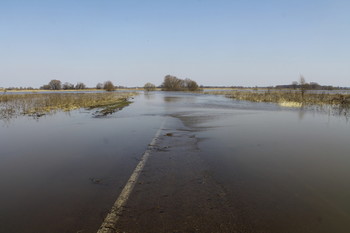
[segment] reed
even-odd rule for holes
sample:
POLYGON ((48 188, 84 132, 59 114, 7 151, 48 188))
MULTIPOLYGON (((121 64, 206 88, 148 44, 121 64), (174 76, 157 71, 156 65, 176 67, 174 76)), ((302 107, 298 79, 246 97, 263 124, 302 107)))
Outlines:
POLYGON ((223 95, 229 98, 240 100, 255 102, 266 102, 277 103, 282 106, 295 107, 301 107, 305 105, 327 105, 350 106, 350 94, 326 93, 304 93, 303 95, 297 91, 267 91, 263 92, 251 91, 214 91, 212 92, 205 92, 209 94, 223 95))
POLYGON ((96 114, 98 116, 110 114, 130 104, 129 98, 137 94, 136 93, 130 92, 125 93, 109 92, 103 92, 99 93, 65 93, 33 94, 4 94, 0 95, 0 118, 7 119, 21 115, 28 115, 36 117, 54 113, 58 111, 69 111, 82 108, 89 109, 97 109, 96 114))

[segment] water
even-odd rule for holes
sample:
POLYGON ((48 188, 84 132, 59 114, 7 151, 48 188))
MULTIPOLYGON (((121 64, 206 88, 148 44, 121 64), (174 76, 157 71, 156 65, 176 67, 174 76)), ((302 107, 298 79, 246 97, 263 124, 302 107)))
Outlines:
MULTIPOLYGON (((243 101, 238 102, 233 100, 229 101, 221 97, 199 97, 189 103, 184 96, 187 108, 172 114, 183 120, 186 125, 197 131, 196 136, 201 139, 199 145, 201 155, 211 168, 211 173, 218 183, 223 186, 234 206, 241 210, 241 217, 247 225, 251 226, 252 232, 348 232, 350 228, 350 143, 350 126, 345 115, 335 115, 332 111, 324 112, 294 109, 285 109, 272 104, 251 103, 243 101)), ((181 98, 177 98, 177 104, 181 103, 181 98)))
POLYGON ((61 113, 36 120, 24 116, 2 124, 0 132, 0 188, 0 232, 95 232, 163 120, 180 119, 185 126, 192 130, 199 140, 200 155, 211 169, 210 173, 224 189, 233 205, 241 211, 241 217, 253 232, 323 232, 346 233, 350 227, 350 143, 350 126, 345 117, 316 111, 283 108, 274 104, 237 101, 218 96, 194 94, 156 92, 138 96, 132 105, 107 118, 93 118, 90 111, 74 111, 69 114, 61 113))
POLYGON ((161 116, 150 116, 141 101, 107 118, 93 118, 90 111, 74 111, 69 114, 64 113, 43 117, 37 120, 26 117, 21 117, 2 124, 0 132, 0 185, 1 189, 0 198, 0 232, 95 232, 98 228, 133 170, 160 125, 161 116))
POLYGON ((203 138, 208 138, 200 146, 206 159, 214 169, 214 176, 219 182, 224 184, 232 200, 236 203, 237 207, 244 210, 243 216, 256 232, 347 232, 350 228, 350 202, 349 198, 350 190, 350 185, 348 181, 350 177, 350 149, 349 140, 350 136, 349 125, 340 119, 319 115, 305 114, 301 120, 297 112, 235 111, 235 113, 216 122, 216 127, 200 133, 203 138))

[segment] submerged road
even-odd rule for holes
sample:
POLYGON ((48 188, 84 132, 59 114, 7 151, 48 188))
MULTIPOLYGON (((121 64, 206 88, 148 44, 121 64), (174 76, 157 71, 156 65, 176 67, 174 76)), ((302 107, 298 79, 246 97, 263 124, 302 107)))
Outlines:
MULTIPOLYGON (((132 181, 132 187, 122 205, 114 209, 115 219, 107 217, 99 232, 242 232, 269 232, 273 233, 288 232, 331 232, 346 233, 350 227, 350 206, 343 207, 348 202, 345 198, 343 203, 330 197, 329 186, 346 178, 335 174, 333 169, 325 169, 326 164, 318 161, 330 155, 321 147, 314 149, 325 141, 333 149, 337 147, 333 142, 334 132, 329 135, 329 128, 322 128, 325 116, 315 117, 311 119, 315 125, 310 127, 307 113, 290 109, 286 110, 272 104, 257 104, 237 102, 220 97, 178 93, 155 93, 145 97, 145 104, 158 109, 153 114, 162 116, 164 122, 146 152, 146 160, 141 159, 142 169, 137 171, 137 179, 132 181), (319 138, 312 131, 317 129, 323 136, 319 138), (329 179, 330 173, 338 178, 329 179)), ((336 150, 335 163, 342 163, 340 158, 350 151, 350 147, 344 144, 344 148, 336 150)), ((342 174, 350 177, 347 165, 341 168, 342 174)), ((342 186, 334 187, 334 192, 346 193, 342 186)), ((348 132, 342 131, 340 135, 344 133, 350 136, 348 132)))
POLYGON ((147 103, 159 107, 158 111, 164 118, 155 136, 129 179, 110 212, 97 233, 132 232, 249 232, 249 225, 241 223, 239 211, 228 198, 224 189, 212 176, 210 168, 200 155, 199 140, 196 136, 197 131, 202 130, 191 126, 190 118, 197 122, 203 115, 191 117, 184 120, 183 117, 189 117, 188 113, 193 114, 199 113, 193 109, 194 105, 202 111, 202 103, 197 100, 197 96, 173 93, 164 95, 151 93, 147 103))
POLYGON ((350 228, 350 143, 350 128, 347 117, 307 111, 300 109, 286 109, 273 104, 237 101, 223 97, 188 93, 152 92, 138 95, 130 106, 105 118, 93 118, 92 111, 78 110, 68 114, 62 113, 31 120, 22 116, 3 126, 0 131, 0 188, 0 232, 13 233, 63 233, 108 233, 120 232, 130 233, 205 232, 276 233, 348 233, 350 228))
POLYGON ((164 128, 160 130, 150 145, 150 149, 146 151, 142 159, 127 183, 123 191, 114 205, 111 212, 106 218, 98 233, 129 232, 247 232, 247 225, 238 225, 239 212, 229 201, 223 188, 211 177, 209 169, 199 154, 198 139, 193 132, 185 127, 179 128, 168 127, 164 123, 164 128))

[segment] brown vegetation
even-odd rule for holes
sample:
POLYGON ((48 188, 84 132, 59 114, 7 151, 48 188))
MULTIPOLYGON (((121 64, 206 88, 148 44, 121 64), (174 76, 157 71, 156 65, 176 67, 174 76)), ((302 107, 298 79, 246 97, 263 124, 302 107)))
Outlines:
POLYGON ((183 80, 171 75, 168 75, 164 77, 164 82, 163 80, 162 89, 164 91, 198 91, 199 89, 199 88, 198 84, 194 81, 190 79, 187 79, 183 80))
POLYGON ((148 82, 148 84, 147 82, 144 86, 144 90, 147 91, 155 91, 156 90, 156 86, 153 84, 148 82))
POLYGON ((248 91, 218 91, 216 92, 206 92, 209 94, 225 95, 226 97, 241 100, 256 102, 261 102, 284 103, 299 103, 301 107, 301 105, 340 105, 344 106, 346 105, 350 105, 350 94, 326 93, 312 93, 293 91, 268 91, 264 92, 248 91))
POLYGON ((128 98, 136 94, 131 92, 127 93, 118 93, 114 92, 108 93, 104 92, 102 93, 62 93, 40 94, 6 94, 0 95, 0 119, 7 119, 21 115, 28 115, 36 117, 39 117, 43 115, 53 113, 57 111, 69 111, 80 108, 93 109, 98 109, 97 114, 104 115, 109 114, 129 104, 128 98))
POLYGON ((113 83, 111 82, 113 81, 106 81, 103 86, 103 89, 107 91, 114 91, 115 89, 115 87, 113 83))

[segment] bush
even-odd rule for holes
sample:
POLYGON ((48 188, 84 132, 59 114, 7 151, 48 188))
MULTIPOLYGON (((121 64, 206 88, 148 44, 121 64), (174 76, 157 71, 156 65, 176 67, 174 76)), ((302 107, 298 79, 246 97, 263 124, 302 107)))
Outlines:
POLYGON ((61 88, 61 81, 59 80, 51 80, 48 85, 49 86, 51 90, 60 90, 61 88))
POLYGON ((185 79, 184 82, 185 88, 190 91, 197 91, 199 88, 198 84, 194 81, 190 79, 185 79))
POLYGON ((103 84, 102 83, 98 83, 96 86, 96 89, 103 89, 103 84))
POLYGON ((70 82, 65 82, 62 86, 63 89, 65 90, 74 89, 74 84, 68 83, 70 82))
POLYGON ((144 90, 147 91, 152 91, 156 90, 156 86, 154 84, 150 83, 146 83, 144 86, 144 90))
POLYGON ((84 83, 80 82, 78 82, 75 87, 75 89, 86 89, 86 85, 84 83))
POLYGON ((163 87, 162 90, 167 91, 179 91, 183 90, 183 80, 177 78, 177 77, 170 75, 168 75, 164 77, 164 80, 162 86, 163 87))
POLYGON ((115 88, 114 84, 110 81, 106 81, 103 86, 103 89, 107 91, 114 91, 115 89, 115 88))
POLYGON ((162 86, 162 90, 165 91, 197 91, 199 88, 198 84, 194 81, 190 79, 187 79, 183 80, 171 75, 168 75, 164 77, 164 80, 162 86))

